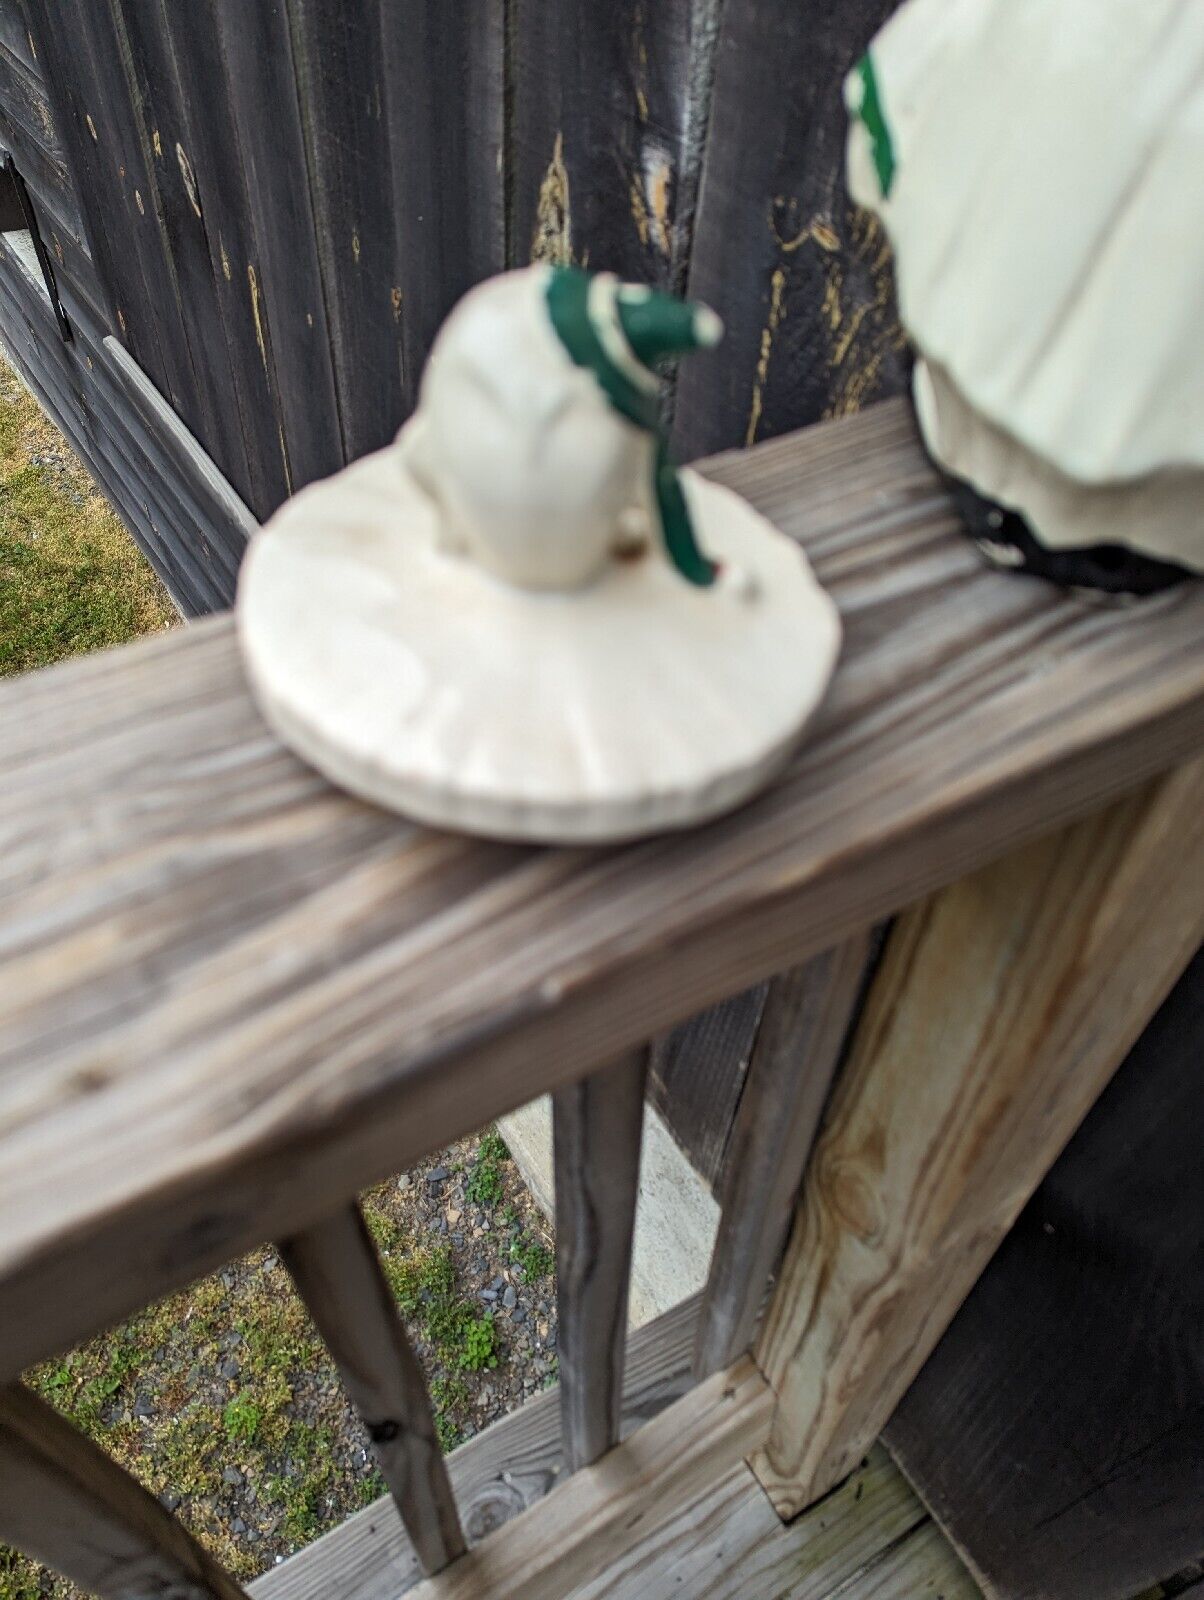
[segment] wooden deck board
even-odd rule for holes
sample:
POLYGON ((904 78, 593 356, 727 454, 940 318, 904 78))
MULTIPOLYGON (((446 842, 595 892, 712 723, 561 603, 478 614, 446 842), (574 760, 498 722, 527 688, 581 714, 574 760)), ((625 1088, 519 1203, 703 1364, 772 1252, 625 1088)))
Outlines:
POLYGON ((983 568, 918 446, 906 407, 894 403, 709 464, 804 544, 843 612, 847 642, 832 693, 797 759, 765 795, 736 815, 694 832, 601 851, 517 849, 420 830, 338 793, 279 746, 248 700, 229 618, 29 676, 0 691, 0 1378, 266 1239, 311 1223, 364 1186, 530 1097, 577 1077, 707 1005, 810 955, 1017 844, 1091 809, 1204 746, 1204 594, 1197 585, 1119 613, 1091 609, 1040 584, 983 568))
MULTIPOLYGON (((560 1425, 559 1389, 554 1385, 455 1449, 447 1463, 467 1541, 473 1545, 547 1495, 563 1478, 564 1465, 560 1425)), ((398 1600, 422 1579, 417 1558, 393 1502, 385 1496, 275 1568, 270 1568, 250 1587, 254 1600, 348 1600, 398 1600)), ((692 1385, 691 1356, 700 1304, 695 1296, 633 1333, 628 1342, 621 1431, 624 1437, 686 1393, 692 1385)))
MULTIPOLYGON (((559 1592, 567 1600, 658 1600, 686 1595, 695 1600, 981 1600, 980 1592, 901 1474, 878 1446, 865 1463, 838 1489, 789 1525, 782 1524, 746 1464, 737 1461, 604 1567, 559 1592)), ((250 1587, 254 1600, 302 1600, 335 1593, 358 1600, 396 1600, 417 1582, 412 1562, 403 1564, 382 1540, 371 1545, 361 1528, 350 1534, 338 1528, 313 1547, 270 1571, 250 1587)), ((382 1501, 354 1519, 362 1525, 372 1520, 399 1528, 393 1507, 382 1501)), ((474 1440, 451 1457, 452 1477, 457 1478, 457 1458, 479 1444, 474 1440)), ((514 1419, 506 1418, 481 1439, 502 1435, 514 1419)))

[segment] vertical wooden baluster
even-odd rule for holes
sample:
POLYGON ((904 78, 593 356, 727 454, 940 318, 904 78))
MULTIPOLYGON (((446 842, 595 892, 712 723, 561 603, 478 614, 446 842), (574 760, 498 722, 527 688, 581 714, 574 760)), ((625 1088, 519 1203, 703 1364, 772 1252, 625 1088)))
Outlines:
POLYGON ((638 1188, 647 1052, 644 1047, 554 1095, 554 1143, 559 1351, 563 1451, 570 1472, 592 1463, 618 1442, 625 1348, 631 1248, 638 1188))
POLYGON ((698 1381, 731 1365, 752 1343, 760 1303, 784 1243, 808 1155, 851 1018, 870 951, 871 937, 868 931, 773 980, 750 1058, 745 1085, 724 1157, 721 1185, 721 1214, 696 1339, 694 1369, 698 1381))
POLYGON ((0 1542, 11 1543, 104 1600, 144 1600, 151 1595, 170 1595, 173 1600, 247 1600, 245 1592, 146 1489, 54 1410, 18 1383, 0 1386, 0 1542))
POLYGON ((423 1375, 413 1354, 360 1209, 354 1203, 319 1224, 281 1243, 280 1250, 297 1288, 338 1367, 343 1382, 372 1439, 381 1470, 425 1573, 434 1574, 464 1552, 465 1544, 448 1475, 436 1433, 423 1375))

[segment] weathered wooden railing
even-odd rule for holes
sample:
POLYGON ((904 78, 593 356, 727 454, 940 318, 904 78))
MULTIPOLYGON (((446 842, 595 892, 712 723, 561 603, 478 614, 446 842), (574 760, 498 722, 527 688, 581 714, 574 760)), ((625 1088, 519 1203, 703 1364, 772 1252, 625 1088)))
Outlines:
POLYGON ((768 1562, 763 1504, 739 1501, 748 1456, 783 1518, 792 1516, 854 1468, 1014 1217, 1204 934, 1204 825, 1199 764, 1150 781, 1204 749, 1204 596, 1196 587, 1114 614, 981 567, 918 447, 905 408, 893 405, 710 464, 802 542, 843 610, 848 642, 831 699, 790 771, 744 812, 695 833, 599 851, 518 849, 430 833, 341 796, 277 745, 247 698, 229 618, 26 678, 0 693, 0 1381, 0 1533, 106 1597, 242 1593, 151 1496, 18 1383, 23 1368, 270 1237, 275 1240, 373 1438, 401 1523, 369 1511, 255 1583, 257 1597, 397 1596, 431 1573, 422 1596, 566 1595, 707 1495, 740 1507, 745 1536, 768 1562), (560 1335, 559 1403, 544 1395, 442 1462, 423 1381, 354 1201, 356 1192, 535 1095, 554 1092, 560 1335), (647 1040, 705 1005, 783 971, 765 1009, 726 1163, 720 1232, 705 1294, 626 1342, 624 1334, 647 1040), (871 924, 958 880, 896 922, 842 1070, 871 924), (807 1169, 792 1236, 759 1336, 756 1321, 807 1169), (476 1541, 556 1486, 539 1508, 476 1541))

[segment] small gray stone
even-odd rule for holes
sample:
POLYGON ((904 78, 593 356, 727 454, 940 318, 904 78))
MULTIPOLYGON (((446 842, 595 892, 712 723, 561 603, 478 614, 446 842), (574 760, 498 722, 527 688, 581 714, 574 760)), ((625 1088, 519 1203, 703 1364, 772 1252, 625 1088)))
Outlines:
POLYGON ((448 1169, 441 1165, 433 1168, 426 1174, 426 1179, 427 1183, 432 1185, 444 1181, 448 1176, 448 1169))
POLYGON ((247 1525, 243 1519, 237 1517, 230 1523, 231 1532, 236 1535, 244 1535, 247 1531, 247 1525))
POLYGON ((516 1307, 513 1312, 512 1321, 516 1324, 521 1324, 526 1321, 527 1313, 522 1307, 516 1307))
POLYGON ((403 1173, 397 1179, 396 1187, 399 1191, 404 1193, 410 1189, 412 1185, 412 1180, 409 1174, 403 1173))
POLYGON ((243 1481, 243 1476, 239 1469, 232 1466, 228 1466, 222 1470, 222 1478, 225 1483, 233 1485, 240 1485, 243 1481))
POLYGON ((229 1357, 221 1362, 220 1369, 221 1375, 228 1380, 232 1380, 238 1377, 241 1370, 241 1365, 237 1358, 229 1357))
POLYGON ((493 1301, 497 1299, 497 1291, 491 1288, 480 1290, 480 1297, 485 1300, 489 1301, 493 1301))
POLYGON ((144 1418, 154 1415, 154 1408, 152 1400, 148 1397, 143 1395, 138 1395, 135 1399, 132 1411, 133 1417, 144 1418))
POLYGON ((180 1494, 174 1491, 169 1490, 162 1493, 159 1497, 160 1502, 168 1511, 174 1511, 180 1506, 182 1498, 180 1494))
POLYGON ((501 1290, 505 1285, 505 1279, 499 1275, 491 1280, 490 1287, 495 1290, 501 1290))
POLYGON ((508 1285, 502 1296, 502 1304, 507 1309, 513 1309, 517 1303, 517 1293, 513 1285, 508 1285))
POLYGON ((274 1255, 269 1255, 263 1262, 262 1270, 267 1273, 275 1271, 278 1265, 278 1258, 274 1255))
POLYGON ((558 1333, 556 1327, 551 1327, 544 1341, 547 1348, 551 1349, 555 1349, 557 1345, 558 1333))

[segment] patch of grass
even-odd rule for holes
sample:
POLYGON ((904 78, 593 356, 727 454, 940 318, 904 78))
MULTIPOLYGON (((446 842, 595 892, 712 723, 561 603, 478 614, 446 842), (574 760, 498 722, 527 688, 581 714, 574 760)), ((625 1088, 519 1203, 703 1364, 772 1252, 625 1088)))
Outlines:
POLYGON ((0 675, 16 673, 166 628, 178 619, 164 588, 108 504, 11 370, 0 359, 0 675))
POLYGON ((496 1130, 490 1130, 481 1138, 473 1168, 464 1183, 464 1192, 466 1200, 482 1209, 489 1209, 501 1200, 504 1190, 500 1164, 511 1159, 508 1147, 496 1130))
MULTIPOLYGON (((364 1436, 349 1432, 347 1403, 335 1370, 282 1266, 267 1270, 274 1252, 260 1250, 225 1274, 207 1278, 82 1346, 27 1373, 26 1381, 159 1496, 166 1496, 183 1523, 242 1581, 253 1577, 279 1555, 306 1543, 386 1491, 378 1470, 363 1470, 364 1436), (231 1532, 236 1513, 249 1523, 259 1539, 231 1532), (233 1486, 222 1475, 235 1466, 244 1482, 233 1486)), ((484 1373, 501 1364, 501 1328, 460 1285, 449 1240, 415 1243, 390 1186, 363 1197, 364 1214, 411 1338, 426 1369, 437 1435, 444 1452, 452 1450, 479 1421, 473 1405, 484 1373)), ((83 1600, 76 1589, 24 1558, 0 1548, 0 1600, 83 1600)), ((494 1161, 506 1159, 499 1139, 487 1153, 494 1161)))
POLYGON ((498 1363, 498 1346, 496 1329, 493 1318, 489 1313, 479 1316, 470 1316, 465 1319, 459 1332, 460 1348, 457 1358, 460 1366, 465 1370, 478 1371, 496 1367, 498 1363))
POLYGON ((227 1402, 222 1414, 223 1425, 228 1436, 232 1441, 250 1442, 254 1440, 259 1430, 262 1414, 261 1408, 242 1394, 227 1402))
POLYGON ((510 1249, 510 1258, 521 1270, 526 1281, 531 1282, 537 1281, 550 1275, 554 1267, 554 1256, 551 1250, 541 1242, 526 1236, 521 1236, 512 1241, 510 1249))

